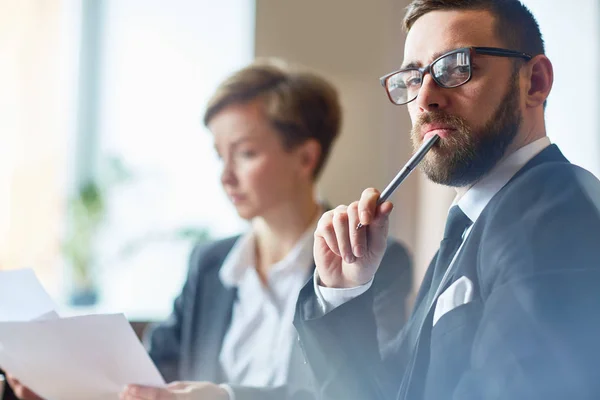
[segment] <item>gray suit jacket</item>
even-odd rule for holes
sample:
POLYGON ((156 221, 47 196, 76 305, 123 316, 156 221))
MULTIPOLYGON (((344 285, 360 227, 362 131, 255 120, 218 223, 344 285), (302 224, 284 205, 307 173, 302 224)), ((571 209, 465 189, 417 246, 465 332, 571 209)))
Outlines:
MULTIPOLYGON (((151 329, 146 341, 150 355, 166 381, 185 380, 223 382, 224 378, 219 361, 219 356, 225 335, 230 325, 233 307, 236 297, 236 290, 224 286, 220 281, 219 272, 222 264, 238 237, 226 239, 196 246, 192 252, 187 280, 180 295, 175 301, 173 311, 169 319, 151 329)), ((389 342, 405 321, 404 308, 397 305, 403 304, 410 290, 411 270, 409 258, 405 249, 396 241, 389 241, 378 279, 383 292, 380 301, 375 300, 373 310, 382 326, 377 335, 381 342, 389 342)), ((287 386, 275 388, 256 388, 231 385, 237 400, 264 399, 291 399, 295 400, 315 398, 312 372, 304 359, 300 346, 296 342, 290 361, 287 386)))
MULTIPOLYGON (((473 282, 473 299, 445 314, 433 325, 433 306, 422 329, 419 319, 411 318, 394 343, 382 355, 376 340, 377 320, 372 311, 373 296, 380 295, 376 284, 367 292, 324 315, 314 312, 315 294, 310 284, 303 288, 297 303, 295 323, 308 359, 318 380, 320 398, 354 400, 527 400, 600 399, 600 344, 600 186, 600 181, 588 172, 569 163, 554 144, 545 149, 524 166, 494 197, 479 216, 455 261, 445 288, 464 276, 473 282), (407 338, 417 334, 420 340, 415 347, 407 338)), ((434 261, 426 274, 415 304, 429 306, 424 301, 432 283, 434 261)))

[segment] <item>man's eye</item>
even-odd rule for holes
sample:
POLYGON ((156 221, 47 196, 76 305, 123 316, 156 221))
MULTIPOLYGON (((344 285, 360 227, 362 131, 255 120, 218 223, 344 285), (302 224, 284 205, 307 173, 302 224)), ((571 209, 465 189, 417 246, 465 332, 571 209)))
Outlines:
POLYGON ((468 74, 470 70, 469 66, 467 65, 460 65, 456 67, 455 67, 453 72, 455 73, 462 74, 468 74))
POLYGON ((421 85, 421 78, 419 77, 415 77, 408 79, 405 83, 406 87, 408 88, 412 88, 417 87, 421 85))

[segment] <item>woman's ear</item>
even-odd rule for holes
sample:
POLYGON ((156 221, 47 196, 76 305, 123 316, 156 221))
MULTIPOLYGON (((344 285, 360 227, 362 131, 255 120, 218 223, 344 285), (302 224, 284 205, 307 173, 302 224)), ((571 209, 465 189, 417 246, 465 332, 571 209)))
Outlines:
POLYGON ((538 55, 527 63, 527 71, 526 75, 527 81, 527 90, 526 103, 527 107, 536 107, 544 104, 551 90, 553 82, 553 68, 549 59, 544 55, 538 55))
POLYGON ((299 158, 299 164, 302 175, 308 177, 312 179, 319 164, 321 157, 322 151, 320 143, 316 139, 310 138, 303 143, 299 145, 297 150, 297 154, 299 158))

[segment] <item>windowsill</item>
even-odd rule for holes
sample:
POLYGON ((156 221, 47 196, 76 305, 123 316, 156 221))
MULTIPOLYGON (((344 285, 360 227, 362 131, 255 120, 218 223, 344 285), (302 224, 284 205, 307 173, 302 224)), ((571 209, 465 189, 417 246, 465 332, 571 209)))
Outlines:
POLYGON ((167 316, 159 313, 153 309, 145 309, 141 308, 131 309, 126 309, 113 307, 100 303, 90 306, 58 305, 58 314, 62 317, 70 317, 86 315, 103 314, 124 314, 127 319, 131 322, 159 322, 167 318, 167 316))

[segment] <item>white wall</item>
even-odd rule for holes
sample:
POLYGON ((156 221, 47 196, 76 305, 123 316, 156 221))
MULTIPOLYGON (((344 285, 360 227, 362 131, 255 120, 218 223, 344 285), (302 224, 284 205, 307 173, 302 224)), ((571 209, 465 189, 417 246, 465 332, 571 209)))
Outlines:
POLYGON ((574 163, 582 166, 600 177, 600 2, 596 0, 571 0, 567 2, 542 0, 523 0, 524 4, 529 7, 537 19, 546 43, 546 54, 553 63, 555 76, 554 85, 549 98, 546 112, 547 132, 553 142, 559 145, 566 156, 574 163))

